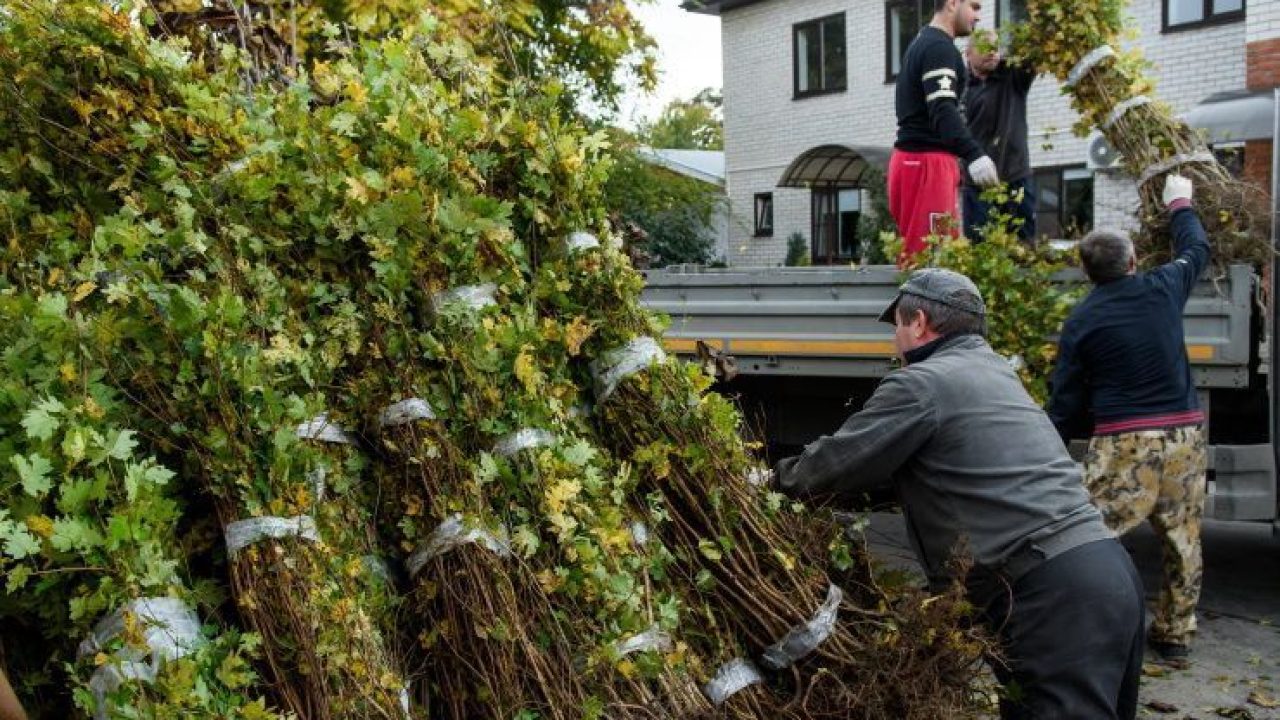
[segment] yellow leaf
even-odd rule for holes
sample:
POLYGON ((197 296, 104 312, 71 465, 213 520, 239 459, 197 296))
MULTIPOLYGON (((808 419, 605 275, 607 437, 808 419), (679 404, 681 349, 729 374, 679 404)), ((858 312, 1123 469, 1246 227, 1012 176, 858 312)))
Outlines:
POLYGON ((521 350, 515 361, 514 373, 529 393, 536 393, 541 381, 541 374, 537 368, 529 345, 525 345, 521 350))
POLYGON ((582 344, 593 334, 594 329, 590 323, 584 316, 577 316, 573 320, 565 330, 565 345, 571 357, 579 355, 582 344))
POLYGON ((61 269, 54 267, 49 273, 47 284, 50 286, 56 286, 60 281, 63 274, 61 269))
POLYGON ((75 289, 72 296, 72 302, 78 303, 97 289, 97 285, 91 281, 85 281, 78 285, 75 289))

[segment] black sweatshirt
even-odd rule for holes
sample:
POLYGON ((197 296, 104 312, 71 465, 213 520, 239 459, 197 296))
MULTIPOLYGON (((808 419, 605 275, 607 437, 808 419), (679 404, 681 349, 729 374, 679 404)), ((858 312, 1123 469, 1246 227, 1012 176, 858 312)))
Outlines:
POLYGON ((1193 208, 1175 210, 1170 223, 1177 253, 1174 260, 1151 270, 1098 285, 1075 307, 1064 324, 1051 382, 1052 390, 1048 413, 1064 438, 1115 431, 1176 426, 1196 422, 1199 416, 1196 390, 1190 370, 1184 336, 1183 313, 1191 291, 1210 259, 1210 247, 1203 227, 1193 208))
POLYGON ((958 100, 966 92, 967 70, 951 36, 931 26, 924 26, 908 48, 897 80, 895 106, 898 122, 898 133, 895 148, 910 152, 949 152, 971 163, 985 154, 981 145, 972 137, 960 111, 958 100))
MULTIPOLYGON (((1001 62, 985 79, 971 76, 964 97, 965 114, 971 133, 995 162, 1001 181, 1012 182, 1028 178, 1031 173, 1028 145, 1028 131, 1026 115, 1027 97, 1031 85, 1035 78, 1035 72, 1001 62)), ((966 172, 966 182, 972 183, 966 172)))

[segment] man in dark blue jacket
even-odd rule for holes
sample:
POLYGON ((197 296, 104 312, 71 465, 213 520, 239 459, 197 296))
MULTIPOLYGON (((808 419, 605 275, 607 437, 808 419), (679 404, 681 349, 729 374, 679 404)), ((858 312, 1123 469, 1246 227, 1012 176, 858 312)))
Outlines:
POLYGON ((1202 224, 1191 206, 1192 182, 1178 175, 1169 175, 1163 193, 1177 250, 1175 259, 1148 272, 1137 273, 1133 245, 1127 237, 1108 231, 1095 231, 1082 240, 1079 249, 1083 268, 1095 287, 1068 317, 1062 332, 1048 413, 1064 438, 1092 434, 1085 462, 1085 483, 1108 525, 1121 535, 1148 518, 1163 541, 1164 583, 1148 643, 1167 659, 1183 659, 1196 626, 1195 611, 1201 584, 1200 524, 1205 496, 1206 439, 1186 350, 1182 318, 1189 295, 1208 262, 1211 252, 1202 224))

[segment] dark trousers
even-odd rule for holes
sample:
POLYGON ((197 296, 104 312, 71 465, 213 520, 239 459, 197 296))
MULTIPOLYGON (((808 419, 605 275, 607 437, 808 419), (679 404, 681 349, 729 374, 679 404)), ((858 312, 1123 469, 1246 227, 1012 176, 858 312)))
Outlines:
MULTIPOLYGON (((1017 230, 1017 237, 1023 242, 1033 242, 1036 238, 1036 188, 1031 177, 1008 183, 1008 192, 1014 197, 1019 189, 1023 192, 1021 201, 1012 200, 1003 207, 1003 212, 1016 219, 1022 219, 1022 224, 1017 230)), ((980 199, 982 189, 966 185, 963 192, 963 204, 964 236, 974 242, 980 242, 984 239, 982 230, 988 222, 991 206, 980 199)))
POLYGON ((1000 705, 1002 720, 1055 720, 1073 718, 1084 720, 1132 720, 1136 715, 1144 645, 1144 607, 1142 582, 1128 554, 1117 540, 1102 540, 1079 546, 1041 563, 1001 590, 991 583, 984 583, 973 600, 983 611, 982 620, 1003 645, 1005 659, 992 663, 1005 693, 1000 705))

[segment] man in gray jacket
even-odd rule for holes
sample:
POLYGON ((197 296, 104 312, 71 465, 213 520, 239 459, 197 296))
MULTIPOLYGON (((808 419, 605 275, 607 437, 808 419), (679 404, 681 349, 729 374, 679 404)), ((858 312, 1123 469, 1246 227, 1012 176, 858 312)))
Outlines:
POLYGON ((910 539, 934 589, 952 582, 950 562, 957 553, 970 555, 974 567, 962 581, 983 622, 1002 643, 1006 659, 994 668, 1005 690, 1001 704, 1002 718, 1134 718, 1142 663, 1144 613, 1141 581, 1129 558, 1090 501, 1078 470, 1045 412, 1028 395, 1014 371, 985 341, 986 310, 977 287, 965 276, 947 270, 927 269, 914 272, 879 319, 895 324, 895 344, 906 366, 887 375, 862 410, 850 417, 836 433, 813 442, 800 456, 779 462, 773 479, 778 490, 794 497, 850 501, 875 486, 895 485, 904 507, 910 539))

